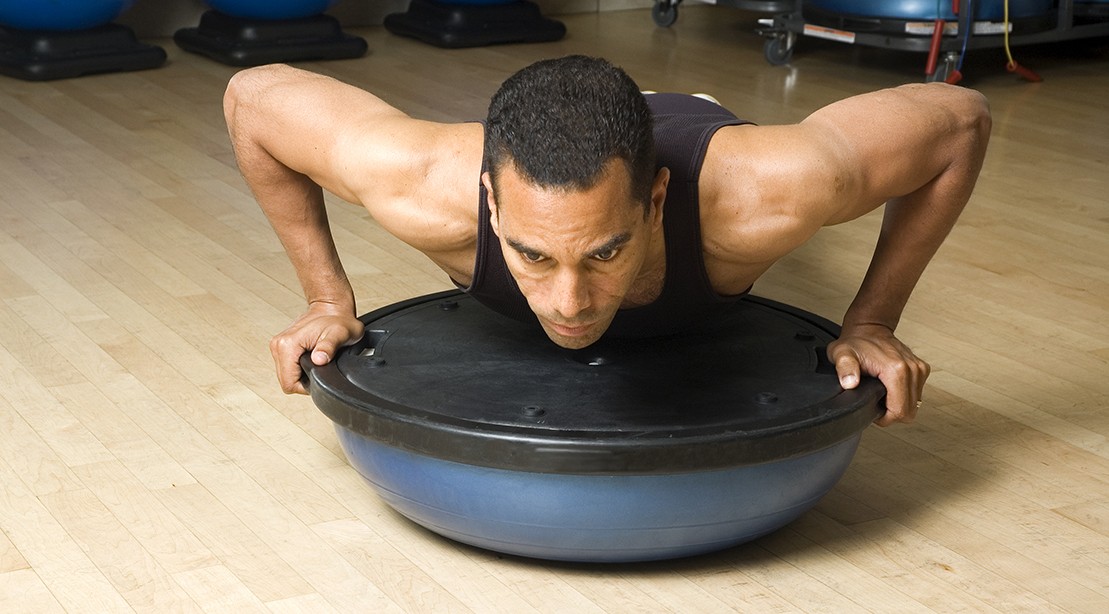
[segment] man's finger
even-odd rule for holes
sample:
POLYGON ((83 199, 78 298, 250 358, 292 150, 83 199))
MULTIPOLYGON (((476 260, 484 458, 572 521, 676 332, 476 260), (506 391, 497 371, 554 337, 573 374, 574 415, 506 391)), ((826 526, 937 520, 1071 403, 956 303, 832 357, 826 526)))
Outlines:
POLYGON ((317 366, 323 366, 329 363, 332 355, 330 351, 317 347, 312 351, 311 358, 313 364, 317 366))
POLYGON ((312 350, 311 358, 313 363, 317 366, 322 366, 329 363, 336 350, 335 335, 329 328, 323 332, 317 339, 312 350))
POLYGON ((834 353, 836 354, 831 357, 834 361, 841 386, 845 389, 853 389, 859 385, 861 368, 857 357, 854 352, 849 349, 845 349, 834 353))
POLYGON ((295 359, 284 361, 278 365, 278 378, 282 391, 288 394, 307 394, 307 390, 305 389, 301 380, 303 373, 299 365, 299 360, 295 359))
POLYGON ((322 366, 328 364, 338 352, 339 348, 344 347, 356 342, 361 338, 362 330, 353 331, 342 325, 332 324, 325 329, 316 340, 311 354, 312 362, 317 366, 322 366))
POLYGON ((880 374, 879 378, 886 388, 886 412, 876 423, 881 426, 886 426, 898 421, 911 421, 913 416, 911 405, 916 403, 912 392, 913 386, 909 379, 908 369, 891 369, 880 374))

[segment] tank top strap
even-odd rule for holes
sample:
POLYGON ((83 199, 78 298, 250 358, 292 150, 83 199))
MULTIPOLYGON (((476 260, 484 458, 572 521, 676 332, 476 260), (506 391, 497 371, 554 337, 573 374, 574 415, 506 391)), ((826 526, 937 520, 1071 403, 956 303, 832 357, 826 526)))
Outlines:
POLYGON ((667 269, 663 289, 656 301, 644 306, 620 310, 607 334, 626 337, 637 337, 675 333, 694 325, 743 296, 723 296, 713 290, 704 264, 698 183, 709 141, 721 127, 752 123, 740 119, 722 107, 707 100, 684 94, 649 94, 647 100, 653 114, 657 165, 671 170, 663 213, 667 269))
MULTIPOLYGON (((481 303, 499 313, 518 321, 533 323, 538 327, 538 321, 507 267, 499 239, 493 230, 490 220, 491 213, 488 204, 488 192, 479 177, 478 223, 476 253, 472 280, 467 288, 455 282, 456 286, 468 293, 481 303)), ((482 175, 488 170, 483 159, 482 175)))

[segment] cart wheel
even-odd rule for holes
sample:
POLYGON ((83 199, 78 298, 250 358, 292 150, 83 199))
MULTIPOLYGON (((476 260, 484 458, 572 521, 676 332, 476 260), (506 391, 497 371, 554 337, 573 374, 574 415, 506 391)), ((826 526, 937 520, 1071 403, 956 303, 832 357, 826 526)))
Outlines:
POLYGON ((946 81, 949 75, 956 71, 960 55, 957 51, 949 51, 937 65, 935 72, 931 75, 926 75, 926 82, 942 82, 946 81))
POLYGON ((678 17, 678 0, 660 0, 653 5, 652 12, 652 17, 657 26, 664 27, 669 27, 675 23, 678 17))
POLYGON ((789 32, 771 35, 764 44, 764 54, 768 62, 772 65, 779 66, 788 64, 792 56, 794 44, 796 39, 794 33, 789 32))

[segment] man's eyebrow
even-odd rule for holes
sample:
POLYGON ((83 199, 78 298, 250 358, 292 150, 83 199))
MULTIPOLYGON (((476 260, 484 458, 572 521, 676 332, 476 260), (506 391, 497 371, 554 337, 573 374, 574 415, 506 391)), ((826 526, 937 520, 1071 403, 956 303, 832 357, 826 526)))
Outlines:
MULTIPOLYGON (((630 232, 624 232, 614 236, 600 246, 588 252, 587 257, 592 257, 618 248, 630 241, 631 237, 630 232)), ((543 256, 547 256, 542 251, 531 247, 511 237, 505 239, 506 243, 517 252, 525 254, 537 254, 543 256)))
POLYGON ((537 254, 544 255, 538 250, 530 247, 512 238, 506 238, 506 243, 512 248, 518 252, 526 254, 537 254))
POLYGON ((629 232, 624 232, 613 237, 604 244, 593 250, 589 254, 591 257, 611 251, 622 246, 630 240, 631 236, 629 232))

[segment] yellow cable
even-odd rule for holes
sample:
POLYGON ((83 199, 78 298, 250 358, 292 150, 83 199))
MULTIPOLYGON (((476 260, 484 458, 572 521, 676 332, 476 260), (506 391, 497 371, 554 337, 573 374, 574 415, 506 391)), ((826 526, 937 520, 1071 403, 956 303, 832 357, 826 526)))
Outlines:
POLYGON ((1004 31, 1004 48, 1008 61, 1008 65, 1012 66, 1016 64, 1011 53, 1009 42, 1009 31, 1010 27, 1009 20, 1009 4, 1008 0, 1004 0, 1003 4, 1004 10, 1004 25, 1003 23, 1004 31))

